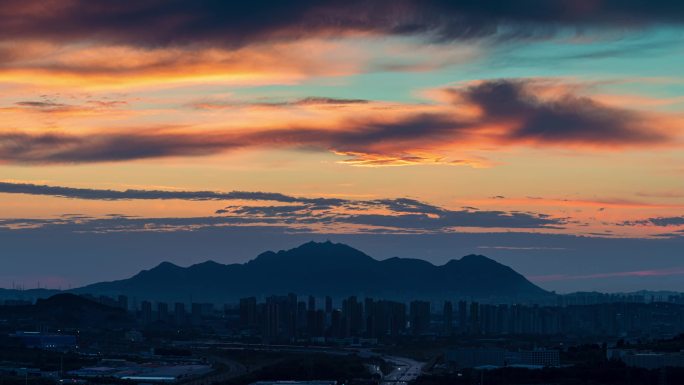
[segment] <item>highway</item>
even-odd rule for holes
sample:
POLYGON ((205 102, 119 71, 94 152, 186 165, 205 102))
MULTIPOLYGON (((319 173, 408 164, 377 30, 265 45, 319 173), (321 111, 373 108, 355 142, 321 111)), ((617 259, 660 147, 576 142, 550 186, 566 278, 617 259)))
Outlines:
POLYGON ((406 385, 419 377, 421 373, 424 363, 413 360, 408 358, 391 356, 381 356, 386 361, 392 363, 395 367, 393 371, 383 377, 381 385, 406 385))
MULTIPOLYGON (((388 362, 394 366, 393 370, 382 378, 381 385, 406 385, 415 380, 420 376, 425 363, 402 357, 392 356, 376 353, 366 348, 343 348, 317 347, 290 345, 268 345, 214 342, 212 343, 203 343, 192 347, 196 349, 206 349, 210 347, 227 350, 243 350, 247 349, 256 350, 274 351, 295 352, 314 352, 333 355, 338 355, 357 354, 362 357, 379 357, 388 362)), ((231 363, 230 367, 233 374, 246 372, 255 369, 247 370, 237 363, 231 363)), ((229 364, 229 362, 224 362, 224 364, 229 364)))

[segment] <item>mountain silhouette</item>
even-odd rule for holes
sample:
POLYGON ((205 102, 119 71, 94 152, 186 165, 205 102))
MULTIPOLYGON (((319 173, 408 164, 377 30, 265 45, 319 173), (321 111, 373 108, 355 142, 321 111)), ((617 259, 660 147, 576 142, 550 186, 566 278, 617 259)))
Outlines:
POLYGON ((231 302, 241 297, 293 293, 318 296, 329 295, 338 298, 351 295, 368 296, 391 299, 455 299, 459 298, 509 302, 548 299, 552 294, 538 287, 510 268, 483 256, 471 255, 437 266, 421 259, 392 258, 385 260, 377 260, 345 244, 309 242, 291 250, 275 252, 266 251, 247 263, 226 265, 210 261, 183 268, 165 261, 153 269, 142 271, 129 279, 93 284, 76 290, 76 292, 113 296, 123 294, 142 299, 189 302, 231 302))

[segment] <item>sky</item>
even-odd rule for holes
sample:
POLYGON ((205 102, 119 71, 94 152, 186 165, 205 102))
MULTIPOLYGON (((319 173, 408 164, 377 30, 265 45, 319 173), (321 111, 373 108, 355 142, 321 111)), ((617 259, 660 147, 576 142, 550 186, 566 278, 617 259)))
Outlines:
POLYGON ((0 287, 64 288, 126 277, 167 260, 184 266, 210 259, 224 263, 245 262, 263 251, 285 249, 313 239, 348 243, 379 259, 396 256, 422 258, 437 264, 475 252, 509 265, 545 289, 561 292, 584 291, 684 290, 684 3, 676 1, 606 0, 438 1, 198 1, 3 0, 0 9, 0 226, 0 287))

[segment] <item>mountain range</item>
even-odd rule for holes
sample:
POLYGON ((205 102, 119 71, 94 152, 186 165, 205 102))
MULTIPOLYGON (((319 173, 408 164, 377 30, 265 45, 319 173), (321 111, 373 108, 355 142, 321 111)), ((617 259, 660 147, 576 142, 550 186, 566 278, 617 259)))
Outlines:
POLYGON ((320 297, 328 295, 338 298, 353 295, 402 300, 419 299, 439 300, 460 298, 495 302, 526 302, 551 299, 554 295, 537 286, 510 268, 481 255, 471 255, 437 266, 420 259, 395 258, 377 260, 347 245, 328 242, 319 243, 310 242, 290 250, 276 252, 266 251, 245 264, 222 264, 210 261, 186 267, 164 262, 149 270, 145 270, 128 279, 93 284, 77 289, 72 292, 114 296, 122 294, 135 298, 160 301, 201 302, 225 303, 234 302, 241 297, 293 293, 320 297))

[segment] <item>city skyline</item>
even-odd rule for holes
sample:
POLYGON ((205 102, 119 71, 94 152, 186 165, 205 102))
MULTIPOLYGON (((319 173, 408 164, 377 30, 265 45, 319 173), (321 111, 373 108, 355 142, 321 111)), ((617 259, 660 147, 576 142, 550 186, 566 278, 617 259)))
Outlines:
POLYGON ((9 0, 0 12, 0 90, 0 242, 3 246, 0 286, 65 288, 124 278, 165 261, 185 266, 212 260, 225 264, 246 262, 265 250, 285 250, 311 240, 347 243, 377 258, 421 258, 438 265, 471 254, 482 254, 510 267, 547 290, 625 292, 643 290, 684 291, 684 115, 684 20, 679 2, 537 1, 484 3, 443 1, 295 2, 291 4, 263 1, 245 3, 154 1, 108 3, 77 0, 50 2, 9 0))

